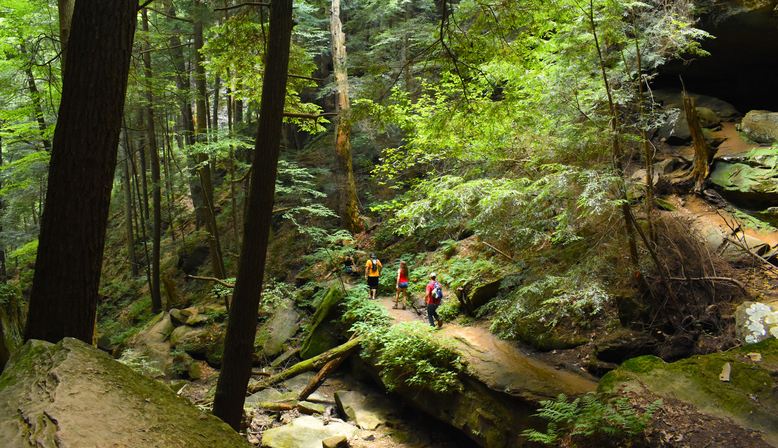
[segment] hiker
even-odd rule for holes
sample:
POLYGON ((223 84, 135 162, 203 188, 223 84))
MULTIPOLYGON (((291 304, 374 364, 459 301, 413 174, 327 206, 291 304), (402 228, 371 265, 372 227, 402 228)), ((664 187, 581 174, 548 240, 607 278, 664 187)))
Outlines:
POLYGON ((369 299, 375 299, 378 286, 379 282, 379 278, 382 268, 381 262, 376 258, 375 253, 370 252, 370 258, 366 264, 366 268, 365 279, 367 280, 369 291, 369 299))
POLYGON ((348 255, 343 257, 343 266, 344 264, 343 272, 349 276, 352 276, 358 273, 357 272, 355 262, 352 255, 348 255))
POLYGON ((436 290, 440 290, 441 286, 436 280, 436 275, 434 272, 430 274, 430 281, 426 288, 425 299, 428 317, 430 324, 433 327, 441 328, 444 323, 437 313, 437 309, 440 304, 441 297, 435 297, 436 290))
POLYGON ((403 302, 402 309, 406 311, 406 305, 408 301, 408 283, 409 273, 407 263, 404 261, 400 261, 400 265, 398 271, 397 281, 396 285, 397 289, 395 300, 395 304, 393 308, 398 310, 399 306, 399 299, 400 295, 403 295, 403 302))

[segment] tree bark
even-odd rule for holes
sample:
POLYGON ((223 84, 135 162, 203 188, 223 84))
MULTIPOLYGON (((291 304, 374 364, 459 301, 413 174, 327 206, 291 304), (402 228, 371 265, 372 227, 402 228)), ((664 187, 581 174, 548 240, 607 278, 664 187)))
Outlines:
POLYGON ((60 46, 61 50, 60 61, 61 69, 63 76, 66 64, 67 48, 71 29, 71 24, 74 5, 75 0, 58 0, 58 10, 60 34, 60 46))
POLYGON ((339 113, 335 120, 336 132, 336 157, 338 164, 338 182, 340 214, 344 227, 353 233, 359 233, 364 229, 360 218, 353 169, 353 165, 350 141, 351 131, 351 125, 348 118, 348 113, 350 108, 348 91, 349 87, 346 62, 346 54, 345 37, 340 18, 340 0, 332 0, 331 25, 335 79, 337 87, 336 104, 336 109, 339 113))
POLYGON ((92 344, 108 213, 135 29, 138 5, 136 0, 80 0, 75 4, 68 50, 69 61, 64 76, 59 118, 54 136, 46 203, 42 218, 38 252, 30 302, 25 340, 40 339, 55 343, 67 335, 92 344))
MULTIPOLYGON (((152 106, 154 99, 152 88, 153 79, 149 41, 145 41, 143 54, 144 74, 146 85, 146 125, 149 142, 149 148, 152 188, 152 205, 153 209, 152 228, 152 255, 150 292, 152 301, 152 310, 155 314, 160 312, 162 308, 160 285, 160 256, 161 234, 161 204, 160 165, 156 134, 154 114, 152 106)), ((143 30, 148 36, 149 27, 147 10, 145 7, 142 11, 142 22, 143 30)))
POLYGON ((683 95, 683 101, 687 123, 692 137, 695 153, 692 172, 692 177, 695 181, 694 191, 699 193, 702 189, 705 181, 708 177, 710 173, 710 164, 712 163, 713 153, 710 146, 705 139, 703 132, 698 120, 694 99, 690 97, 684 86, 683 95))
POLYGON ((235 289, 226 332, 223 362, 215 396, 213 413, 237 430, 240 426, 244 399, 251 372, 252 354, 269 239, 282 128, 292 26, 292 0, 271 0, 267 57, 267 61, 262 91, 259 122, 254 154, 254 168, 260 175, 252 176, 244 230, 244 237, 235 289))

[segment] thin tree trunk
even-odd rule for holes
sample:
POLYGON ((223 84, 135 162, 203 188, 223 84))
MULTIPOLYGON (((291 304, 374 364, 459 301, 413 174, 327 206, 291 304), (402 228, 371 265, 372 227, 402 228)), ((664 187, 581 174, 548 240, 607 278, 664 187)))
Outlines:
POLYGON ((107 221, 117 156, 117 151, 137 17, 137 0, 77 0, 74 10, 59 116, 54 136, 45 209, 42 218, 37 259, 30 301, 25 340, 39 339, 55 343, 68 335, 90 344, 93 340, 107 221))
MULTIPOLYGON (((152 232, 151 288, 152 310, 155 314, 160 312, 162 308, 160 280, 160 255, 161 233, 161 204, 160 165, 155 127, 154 112, 152 106, 154 99, 152 88, 153 77, 152 72, 150 44, 145 40, 144 45, 143 61, 146 86, 146 119, 148 136, 152 187, 152 205, 153 209, 152 232)), ((142 24, 144 33, 148 35, 149 28, 147 8, 143 8, 142 13, 142 24)))
MULTIPOLYGON (((3 285, 7 283, 6 255, 6 253, 4 249, 4 245, 0 245, 0 281, 3 285)), ((5 199, 2 197, 0 197, 0 215, 4 214, 5 204, 5 199)), ((0 167, 4 166, 3 165, 2 150, 2 136, 0 133, 0 167)), ((0 119, 0 130, 2 130, 3 123, 0 119)), ((3 230, 1 223, 0 226, 0 234, 2 234, 3 230)), ((2 188, 2 182, 0 179, 0 191, 2 188)))
POLYGON ((131 181, 129 171, 129 150, 127 144, 127 131, 125 126, 122 134, 124 138, 121 142, 120 147, 121 152, 120 156, 122 160, 121 165, 121 173, 122 187, 124 191, 125 230, 127 254, 133 278, 138 276, 137 260, 135 250, 135 242, 132 219, 133 219, 133 206, 131 186, 131 181))
MULTIPOLYGON (((141 194, 139 198, 140 204, 142 211, 144 225, 148 228, 150 224, 148 220, 150 219, 150 211, 148 187, 147 176, 147 166, 146 153, 148 146, 146 143, 145 134, 141 132, 138 137, 138 165, 137 172, 140 182, 141 194)), ((144 108, 138 108, 137 125, 140 128, 147 126, 144 108)))
MULTIPOLYGON (((614 167, 619 175, 623 178, 622 155, 619 139, 618 118, 615 104, 613 100, 606 70, 604 58, 600 47, 594 19, 594 13, 593 0, 590 0, 590 12, 588 17, 600 65, 604 86, 608 101, 610 117, 610 123, 612 135, 612 154, 614 167)), ((631 264, 637 269, 639 262, 635 233, 632 221, 630 218, 631 214, 625 191, 620 188, 620 193, 623 199, 621 207, 629 246, 631 264)))
MULTIPOLYGON (((191 97, 190 80, 185 61, 183 47, 179 36, 182 32, 176 21, 173 25, 169 41, 170 55, 174 67, 175 79, 178 94, 180 111, 184 129, 184 141, 186 145, 193 145, 195 130, 191 97)), ((190 168, 190 174, 187 179, 190 190, 190 194, 195 211, 195 225, 198 230, 205 225, 205 219, 201 184, 194 168, 197 164, 193 156, 187 156, 187 163, 190 168)), ((176 8, 171 2, 167 9, 168 16, 167 21, 171 21, 170 17, 176 17, 176 8)), ((183 149, 183 144, 178 143, 183 149)))
MULTIPOLYGON (((226 277, 222 256, 218 231, 214 214, 214 190, 212 180, 212 176, 209 158, 206 154, 201 153, 196 156, 199 168, 198 173, 201 181, 203 201, 203 211, 208 239, 212 268, 215 276, 222 279, 226 277)), ((197 141, 201 143, 207 142, 207 130, 206 123, 208 118, 206 102, 206 82, 204 62, 200 51, 203 46, 202 11, 202 4, 200 0, 195 0, 194 44, 195 48, 195 68, 196 108, 195 133, 197 141)))
POLYGON ((60 59, 61 71, 63 75, 65 70, 67 53, 67 46, 70 34, 72 17, 75 0, 58 0, 58 10, 60 34, 60 44, 61 52, 60 59))
POLYGON ((261 100, 259 123, 254 154, 254 167, 259 175, 252 176, 239 268, 226 333, 222 368, 215 395, 213 413, 237 430, 240 426, 244 400, 251 371, 253 344, 256 331, 258 310, 263 282, 273 206, 282 128, 292 26, 292 0, 271 0, 267 57, 261 100))
MULTIPOLYGON (((27 75, 28 88, 30 95, 36 120, 41 134, 42 142, 45 151, 50 152, 51 150, 51 143, 46 137, 45 139, 46 125, 44 115, 40 100, 40 93, 37 87, 34 75, 31 67, 27 67, 25 70, 26 77, 27 75)), ((26 55, 25 47, 22 47, 21 52, 26 55)))
POLYGON ((353 169, 353 165, 350 141, 351 131, 351 126, 348 116, 350 107, 348 90, 349 86, 347 73, 345 37, 340 18, 340 0, 332 0, 331 25, 335 79, 337 87, 336 111, 338 111, 338 115, 335 120, 336 132, 336 157, 338 164, 338 178, 337 183, 340 194, 339 207, 342 221, 346 229, 353 233, 359 233, 364 229, 360 218, 353 169))

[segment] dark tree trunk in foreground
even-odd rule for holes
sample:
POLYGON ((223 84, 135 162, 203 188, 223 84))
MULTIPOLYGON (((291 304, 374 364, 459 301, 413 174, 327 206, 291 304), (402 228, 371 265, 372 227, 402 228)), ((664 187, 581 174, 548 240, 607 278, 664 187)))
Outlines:
POLYGON ((54 136, 46 203, 42 218, 38 250, 25 339, 39 339, 56 342, 67 336, 92 344, 108 212, 119 138, 138 6, 137 0, 78 0, 75 4, 58 122, 54 136))
POLYGON ((237 430, 240 426, 245 396, 251 372, 253 345, 257 323, 257 317, 263 280, 274 198, 277 167, 282 133, 283 111, 285 99, 290 42, 292 27, 292 0, 271 0, 271 7, 266 68, 262 92, 259 124, 254 154, 254 167, 256 175, 252 176, 244 230, 244 237, 226 335, 222 368, 215 395, 213 413, 237 430))

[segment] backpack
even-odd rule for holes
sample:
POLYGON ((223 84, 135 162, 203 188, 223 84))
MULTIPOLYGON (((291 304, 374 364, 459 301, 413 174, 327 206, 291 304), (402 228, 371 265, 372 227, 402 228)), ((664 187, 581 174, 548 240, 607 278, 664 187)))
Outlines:
POLYGON ((438 305, 440 304, 443 298, 443 293, 441 285, 436 281, 435 280, 431 294, 433 304, 438 305))
POLYGON ((374 272, 377 268, 377 260, 375 259, 371 259, 371 271, 374 272))

